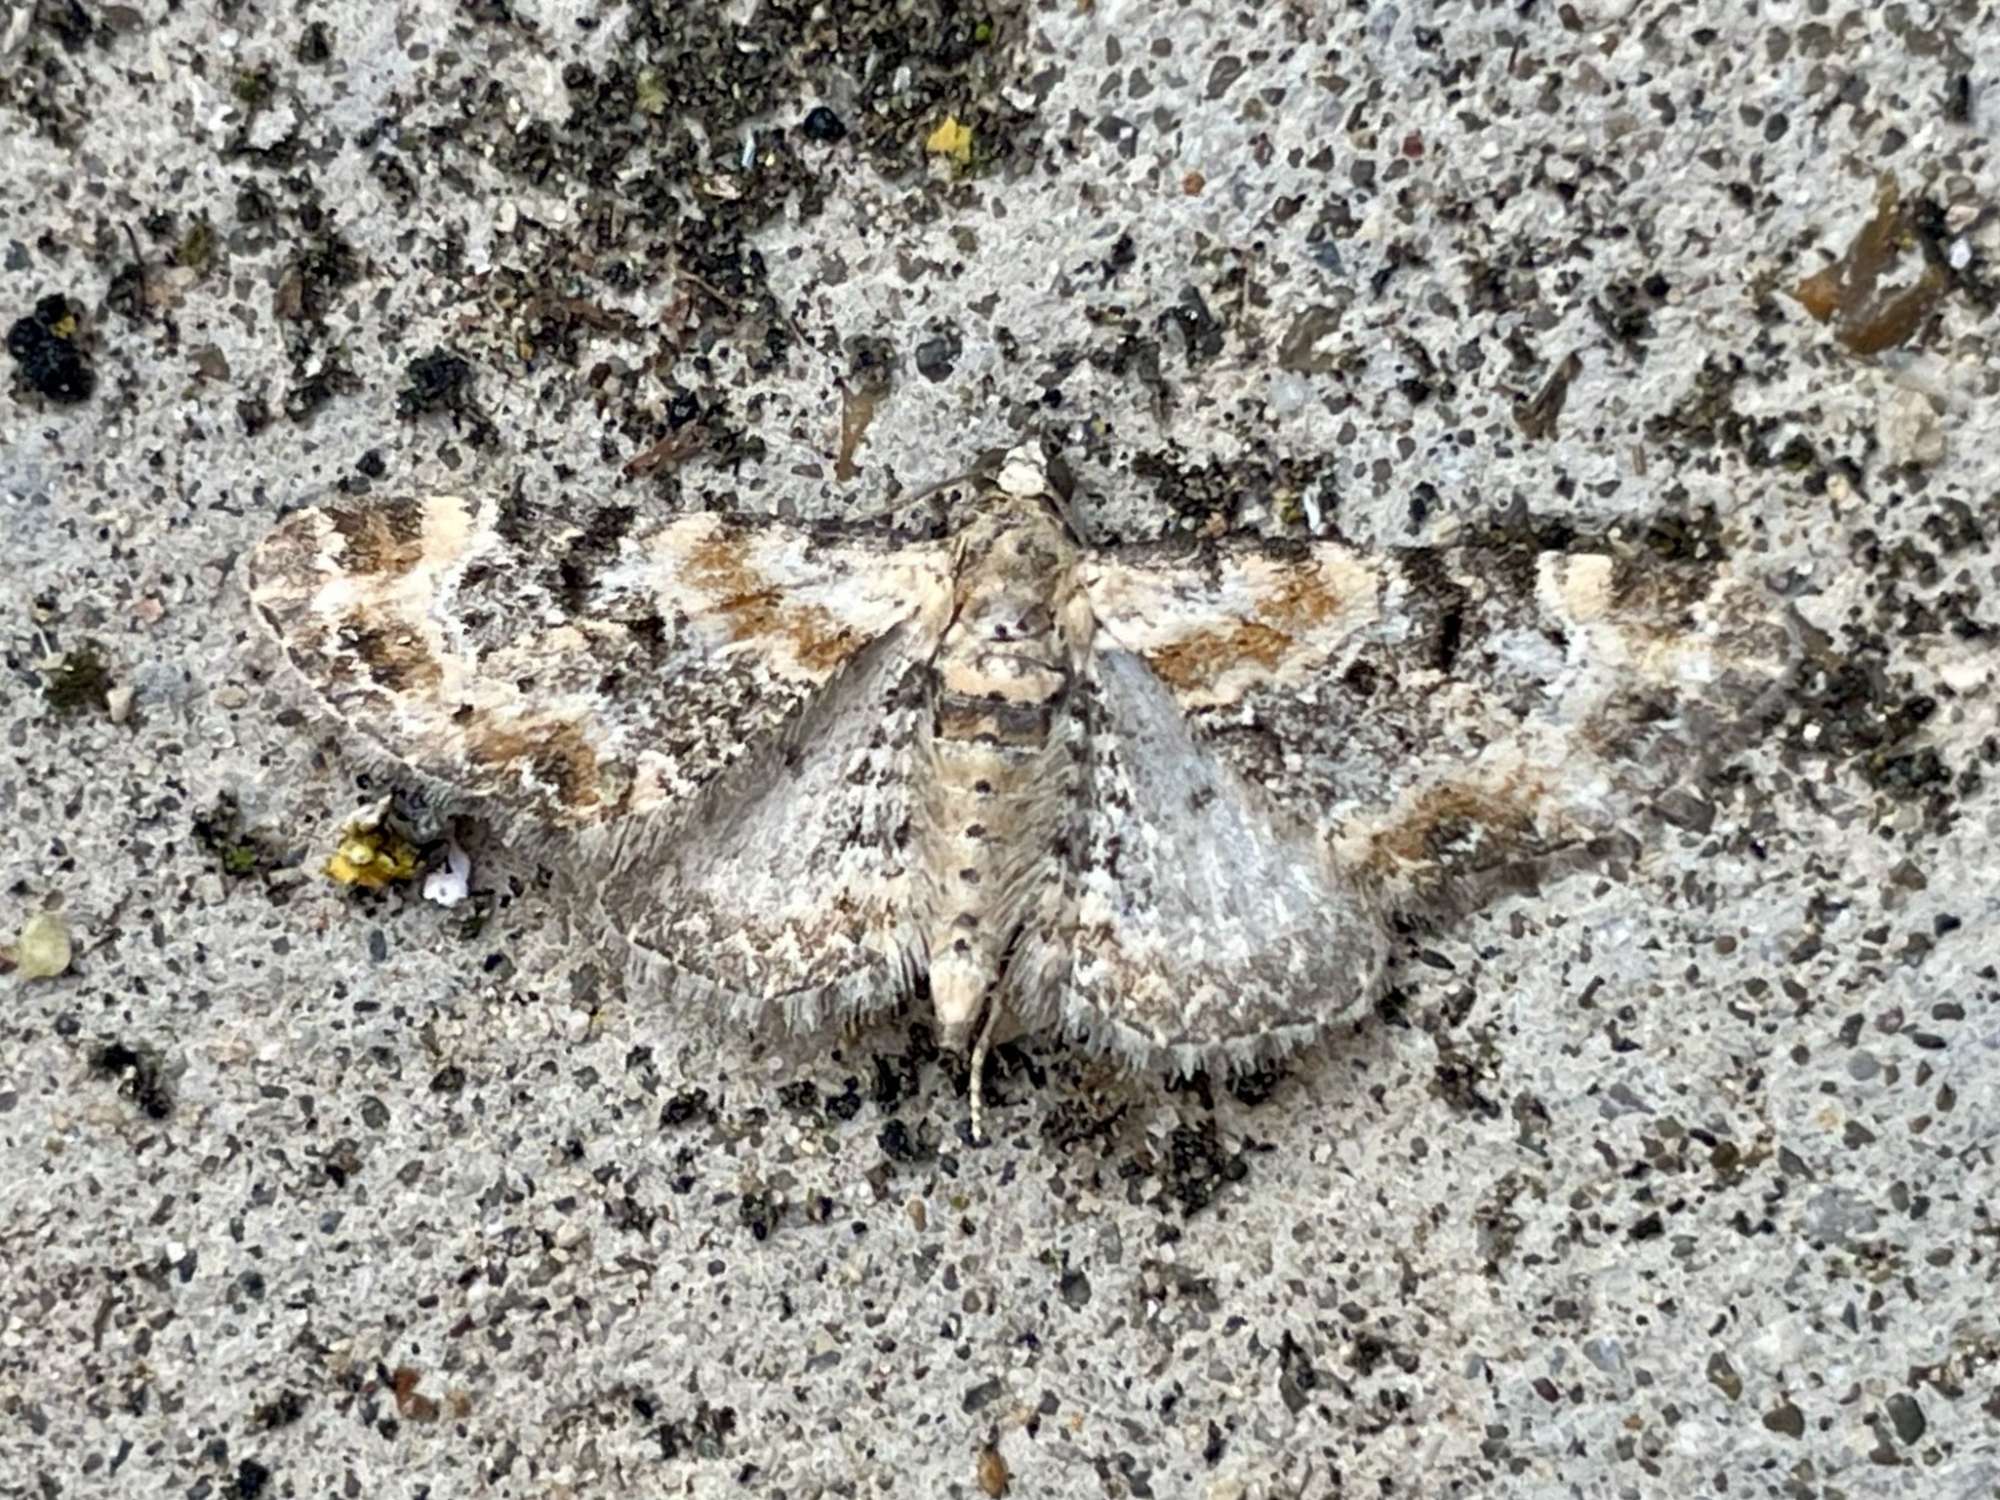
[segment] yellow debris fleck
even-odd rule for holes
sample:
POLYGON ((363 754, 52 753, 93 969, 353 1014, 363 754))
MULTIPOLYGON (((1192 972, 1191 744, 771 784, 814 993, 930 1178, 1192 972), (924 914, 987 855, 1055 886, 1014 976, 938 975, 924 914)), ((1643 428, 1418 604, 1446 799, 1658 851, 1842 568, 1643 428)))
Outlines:
POLYGON ((323 870, 326 876, 339 884, 379 890, 396 881, 412 878, 419 870, 418 852, 412 845, 381 828, 349 829, 323 870))
POLYGON ((927 138, 925 145, 930 154, 948 157, 962 167, 971 161, 973 132, 953 116, 947 116, 927 138))

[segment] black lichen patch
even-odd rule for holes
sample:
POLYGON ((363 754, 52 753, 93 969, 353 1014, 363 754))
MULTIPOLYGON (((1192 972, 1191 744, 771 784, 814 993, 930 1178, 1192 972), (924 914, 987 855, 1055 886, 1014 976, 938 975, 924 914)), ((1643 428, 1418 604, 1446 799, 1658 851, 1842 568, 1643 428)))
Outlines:
POLYGON ((707 1089, 694 1088, 675 1094, 662 1106, 659 1123, 662 1129, 678 1128, 698 1121, 713 1122, 716 1116, 707 1089))
POLYGON ((55 35, 66 52, 73 54, 78 53, 97 36, 97 29, 85 7, 77 0, 55 0, 37 7, 37 20, 55 35))
MULTIPOLYGON (((519 125, 504 85, 489 75, 465 79, 466 127, 383 152, 405 172, 421 169, 424 149, 475 150, 502 170, 534 183, 578 185, 580 218, 558 228, 523 220, 513 234, 518 254, 485 282, 483 305, 510 326, 507 347, 533 359, 575 360, 584 333, 614 331, 593 287, 602 284, 624 297, 655 276, 669 281, 669 306, 702 312, 676 314, 677 348, 648 362, 693 361, 712 379, 711 359, 722 345, 752 373, 766 372, 787 356, 800 331, 771 293, 755 235, 780 216, 811 219, 826 203, 831 165, 859 154, 887 171, 921 170, 926 138, 947 115, 970 128, 980 165, 1009 161, 1021 147, 1023 117, 1005 98, 1021 23, 1012 4, 981 10, 950 0, 862 0, 830 8, 767 3, 744 15, 720 6, 642 0, 598 63, 571 62, 561 75, 570 111, 564 119, 519 125)), ((631 450, 645 450, 661 437, 651 414, 636 403, 622 420, 631 450)))
POLYGON ((436 349, 410 362, 406 369, 406 384, 397 397, 397 415, 407 418, 442 410, 456 412, 464 410, 469 399, 474 371, 471 363, 459 355, 443 349, 436 349))
POLYGON ((6 349, 16 363, 19 380, 47 399, 67 406, 88 400, 95 388, 95 375, 77 340, 81 325, 81 308, 60 293, 41 297, 32 313, 13 322, 6 337, 6 349))
MULTIPOLYGON (((303 426, 336 397, 357 393, 363 386, 328 327, 327 318, 341 292, 358 281, 364 269, 360 258, 344 238, 332 228, 327 214, 306 188, 309 197, 297 207, 297 220, 305 236, 287 259, 274 296, 273 309, 283 332, 293 380, 283 395, 283 410, 290 421, 303 426)), ((258 192, 253 203, 239 200, 238 217, 247 217, 245 208, 259 215, 258 223, 277 211, 266 196, 258 192)), ((254 430, 262 418, 256 413, 244 416, 245 428, 254 430)))
POLYGON ((431 413, 448 412, 456 425, 476 447, 489 447, 497 438, 496 428, 471 396, 475 371, 471 362, 454 352, 440 348, 414 359, 406 368, 406 383, 397 396, 397 415, 409 421, 431 413))
POLYGON ((1224 330, 1197 289, 1188 286, 1183 288, 1176 304, 1159 316, 1158 326, 1163 332, 1170 329, 1178 334, 1188 367, 1191 371, 1221 355, 1224 345, 1224 330))
POLYGON ((1176 446, 1159 452, 1136 454, 1132 461, 1132 474, 1152 487, 1156 500, 1178 516, 1201 523, 1215 517, 1233 524, 1242 510, 1266 504, 1288 525, 1301 519, 1300 496, 1317 491, 1329 495, 1332 464, 1313 456, 1281 457, 1262 448, 1228 462, 1194 466, 1186 464, 1176 446))
POLYGON ((244 1459, 238 1464, 236 1473, 226 1492, 234 1500, 259 1500, 269 1492, 272 1472, 267 1466, 254 1459, 244 1459))
POLYGON ((685 1457, 713 1460, 723 1458, 727 1441, 738 1425, 736 1413, 733 1407, 713 1408, 705 1400, 699 1401, 691 1417, 663 1421, 655 1431, 662 1459, 670 1461, 685 1457))
POLYGON ((92 98, 87 67, 78 59, 93 42, 104 40, 102 31, 79 0, 49 0, 26 8, 34 13, 28 33, 0 70, 0 105, 27 117, 44 137, 61 146, 73 146, 80 130, 88 125, 92 98))
POLYGON ((1108 1141, 1131 1108, 1129 1102, 1110 1103, 1075 1097, 1058 1100, 1043 1116, 1040 1129, 1043 1139, 1059 1150, 1093 1139, 1108 1141))
POLYGON ((1227 1088, 1230 1095, 1246 1106, 1254 1107, 1266 1103, 1288 1078, 1291 1070, 1285 1063, 1268 1062, 1252 1068, 1246 1068, 1233 1072, 1228 1079, 1227 1088))
POLYGON ((782 1085, 778 1091, 779 1104, 789 1113, 809 1120, 823 1116, 823 1099, 817 1086, 809 1080, 801 1079, 782 1085))
POLYGON ((1162 1198, 1178 1207, 1183 1217, 1190 1217, 1209 1205, 1226 1184, 1242 1181, 1249 1174, 1244 1154, 1224 1147, 1211 1120, 1204 1120, 1197 1125, 1178 1125, 1170 1136, 1166 1160, 1159 1165, 1163 1181, 1162 1198))
POLYGON ((775 1193, 765 1189, 757 1189, 743 1194, 738 1201, 738 1221, 758 1241, 766 1240, 782 1224, 787 1206, 775 1193))
POLYGON ((851 1076, 844 1080, 842 1093, 826 1098, 823 1106, 825 1113, 830 1120, 844 1123, 856 1119, 865 1103, 859 1089, 859 1080, 851 1076))
POLYGON ((911 1164, 935 1155, 935 1151, 925 1140, 920 1132, 913 1132, 901 1117, 892 1117, 878 1130, 877 1143, 885 1158, 899 1164, 911 1164))
POLYGON ((1893 490, 1882 497, 1883 529, 1865 528, 1854 535, 1849 554, 1855 575, 1864 580, 1865 606, 1840 623, 1832 636, 1809 635, 1807 664, 1791 689, 1788 740, 1794 756, 1847 760, 1872 789, 1897 802, 1919 806, 1932 833, 1950 822, 1958 799, 1977 791, 1987 773, 1974 754, 1957 765, 1926 738, 1929 725, 1941 712, 1956 713, 1950 687, 1923 681, 1903 664, 1927 646, 1948 642, 1953 650, 1989 648, 2000 627, 1976 576, 1963 567, 1963 557, 1985 549, 1988 529, 1971 507, 1949 497, 1917 511, 1913 499, 1893 490))
POLYGON ((913 1026, 909 1033, 910 1045, 903 1053, 890 1055, 873 1054, 872 1102, 883 1115, 892 1114, 904 1099, 917 1096, 920 1091, 924 1064, 937 1060, 939 1053, 929 1028, 913 1026))
MULTIPOLYGON (((339 291, 357 281, 362 270, 360 259, 342 236, 321 226, 310 234, 306 242, 292 255, 279 281, 273 308, 281 319, 316 323, 324 319, 339 291)), ((317 225, 320 219, 318 209, 309 207, 304 217, 317 225)))
POLYGON ((294 1424, 303 1416, 307 1403, 306 1396, 296 1391, 286 1388, 269 1400, 259 1404, 252 1415, 255 1425, 265 1430, 273 1430, 294 1424))
MULTIPOLYGON (((207 810, 195 813, 191 821, 191 834, 197 846, 208 852, 222 874, 237 879, 268 873, 284 864, 284 854, 261 837, 248 833, 244 827, 240 807, 233 796, 223 792, 207 810)), ((274 887, 274 893, 287 888, 274 887)))
POLYGON ((625 38, 635 103, 681 141, 691 138, 684 122, 695 121, 710 142, 733 142, 742 128, 802 96, 836 96, 848 101, 839 115, 823 105, 807 113, 801 129, 820 143, 852 136, 860 150, 884 170, 912 167, 920 161, 925 136, 947 115, 987 138, 989 152, 1004 153, 1008 132, 992 127, 1008 116, 999 99, 1012 33, 1020 24, 1014 5, 970 6, 955 0, 907 0, 822 7, 762 5, 751 16, 733 17, 722 8, 646 0, 634 8, 625 38))
POLYGON ((1745 416, 1735 408, 1734 387, 1751 376, 1746 364, 1739 356, 1731 355, 1723 359, 1707 358, 1692 387, 1670 411, 1647 419, 1647 438, 1665 447, 1677 465, 1685 463, 1694 452, 1717 449, 1733 451, 1754 469, 1781 469, 1798 475, 1807 493, 1823 493, 1830 478, 1837 473, 1858 491, 1863 488, 1858 464, 1844 456, 1823 455, 1799 428, 1809 425, 1802 420, 1776 415, 1745 416))
POLYGON ((1497 1072, 1498 1061, 1490 1042, 1482 1038, 1476 1055, 1461 1048, 1449 1036, 1439 1035, 1434 1038, 1437 1044, 1437 1058, 1433 1073, 1432 1093, 1457 1112, 1488 1120, 1497 1119, 1503 1113, 1501 1105, 1484 1091, 1497 1072))
MULTIPOLYGON (((303 374, 285 393, 283 405, 286 416, 295 423, 304 425, 336 397, 355 394, 363 389, 363 383, 340 355, 331 352, 318 367, 303 374)), ((246 420, 246 431, 252 428, 252 421, 246 420)))
POLYGON ((316 19, 308 22, 300 36, 294 55, 299 63, 306 66, 316 66, 331 60, 334 54, 334 36, 325 21, 316 19))
POLYGON ((118 1083, 121 1096, 132 1100, 147 1117, 154 1120, 164 1120, 172 1113, 173 1103, 167 1066, 158 1050, 146 1045, 134 1045, 115 1040, 96 1047, 90 1055, 89 1064, 93 1076, 118 1083))
POLYGON ((1653 312, 1664 303, 1670 287, 1662 275, 1656 273, 1639 282, 1619 282, 1606 286, 1601 295, 1593 297, 1588 304, 1592 316, 1606 334, 1628 352, 1643 358, 1646 345, 1654 335, 1653 312))
POLYGON ((44 672, 42 686, 44 699, 59 717, 70 718, 84 712, 108 713, 108 697, 111 681, 109 666, 96 642, 87 641, 70 651, 44 672))
POLYGON ((1916 689, 1909 674, 1889 666, 1886 644, 1877 640, 1872 645, 1849 647, 1827 655, 1793 693, 1799 709, 1791 738, 1795 751, 1850 761, 1872 788, 1898 800, 1923 803, 1927 822, 1935 826, 1949 818, 1953 773, 1935 748, 1920 742, 1922 727, 1937 713, 1938 700, 1916 689))

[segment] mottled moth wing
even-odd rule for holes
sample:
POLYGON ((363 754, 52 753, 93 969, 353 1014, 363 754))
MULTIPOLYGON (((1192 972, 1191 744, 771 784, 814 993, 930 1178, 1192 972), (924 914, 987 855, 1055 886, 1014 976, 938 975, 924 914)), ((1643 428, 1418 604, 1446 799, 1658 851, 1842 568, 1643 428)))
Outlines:
POLYGON ((947 552, 853 533, 831 540, 799 528, 699 514, 679 518, 643 536, 632 533, 630 510, 611 509, 569 534, 514 536, 498 503, 437 496, 302 510, 286 518, 250 556, 247 582, 254 607, 314 696, 352 742, 402 768, 445 803, 504 819, 514 832, 583 830, 634 817, 672 818, 733 763, 797 719, 805 703, 868 647, 939 600, 947 552))
POLYGON ((1341 749, 1320 789, 1346 861, 1404 912, 1460 910, 1567 865, 1596 863, 1687 803, 1702 775, 1742 749, 1766 726, 1799 659, 1800 644, 1783 603, 1720 554, 1689 558, 1601 542, 1556 550, 1501 543, 1391 553, 1385 615, 1394 625, 1366 642, 1331 686, 1323 705, 1341 749))
POLYGON ((1501 546, 1364 555, 1336 542, 1292 544, 1240 538, 1194 552, 1152 547, 1095 555, 1079 567, 1097 627, 1077 706, 1084 785, 1064 851, 1063 893, 1046 914, 1070 913, 1062 940, 1025 950, 1026 991, 1070 1027, 1131 1057, 1188 1066, 1285 1049, 1354 1014, 1371 999, 1385 962, 1385 914, 1471 904, 1561 852, 1593 850, 1757 713, 1794 658, 1793 642, 1768 600, 1721 564, 1501 546))
POLYGON ((1341 869, 1312 825, 1291 815, 1236 773, 1196 736, 1165 683, 1132 652, 1099 646, 1075 708, 1086 741, 1086 782, 1074 814, 1065 856, 1067 981, 1060 993, 1065 1025, 1115 1054, 1190 1070, 1219 1059, 1244 1063, 1295 1048, 1359 1009, 1373 994, 1386 957, 1386 928, 1368 891, 1341 869))
POLYGON ((908 994, 923 965, 910 836, 912 808, 931 726, 931 677, 926 665, 937 638, 920 620, 902 623, 845 664, 786 729, 711 784, 687 816, 629 818, 584 836, 576 863, 605 923, 649 964, 654 987, 685 998, 719 1003, 745 1021, 776 1004, 788 1025, 798 1030, 894 1004, 908 994))
POLYGON ((1091 645, 1071 689, 1069 733, 1081 780, 1039 914, 1022 932, 1014 973, 1025 1021, 1056 1020, 1118 1056, 1190 1069, 1219 1058, 1242 1062, 1300 1045, 1372 995, 1385 955, 1384 928, 1368 894, 1340 869, 1312 820, 1282 806, 1220 752, 1219 724, 1197 725, 1198 715, 1225 712, 1254 687, 1296 695, 1375 622, 1381 579, 1372 562, 1334 543, 1303 547, 1241 542, 1203 549, 1137 549, 1084 557, 1077 572, 1095 621, 1091 645))
POLYGON ((250 559, 250 595, 292 663, 346 729, 450 802, 498 819, 512 839, 545 826, 595 898, 604 921, 641 957, 666 961, 668 988, 699 991, 748 1017, 775 1001, 796 1025, 896 1000, 908 983, 908 879, 898 841, 909 823, 911 755, 920 747, 925 679, 909 669, 932 652, 948 606, 949 547, 696 514, 637 535, 625 510, 604 512, 593 526, 528 547, 509 535, 498 506, 436 496, 419 502, 303 511, 288 518, 250 559))

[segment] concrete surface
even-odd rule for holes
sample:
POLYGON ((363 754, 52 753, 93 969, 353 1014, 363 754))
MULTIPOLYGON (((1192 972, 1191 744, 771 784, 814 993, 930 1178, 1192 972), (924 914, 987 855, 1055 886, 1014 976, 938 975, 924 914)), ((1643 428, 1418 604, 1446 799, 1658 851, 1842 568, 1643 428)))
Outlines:
POLYGON ((56 910, 77 946, 62 977, 0 980, 0 1493, 11 1495, 721 1495, 1572 1496, 1980 1497, 2000 1493, 1995 711, 1999 18, 1992 3, 1042 4, 939 17, 941 0, 796 6, 22 4, 0 9, 0 321, 67 297, 16 342, 0 452, 0 933, 56 910), (1703 791, 1713 821, 1656 836, 1626 881, 1576 878, 1409 943, 1379 1025, 1237 1092, 1121 1080, 1049 1042, 1003 1060, 991 1147, 962 1147, 963 1079, 898 1027, 776 1048, 627 996, 568 935, 549 874, 475 837, 477 912, 341 891, 316 875, 342 817, 380 792, 302 718, 251 634, 233 565, 281 509, 339 490, 509 486, 531 505, 876 512, 1033 426, 1056 433, 1112 532, 1309 522, 1377 543, 1431 540, 1513 506, 1584 529, 1713 511, 1827 642, 1782 725, 1703 791), (1524 405, 1578 356, 1552 433, 1524 405))

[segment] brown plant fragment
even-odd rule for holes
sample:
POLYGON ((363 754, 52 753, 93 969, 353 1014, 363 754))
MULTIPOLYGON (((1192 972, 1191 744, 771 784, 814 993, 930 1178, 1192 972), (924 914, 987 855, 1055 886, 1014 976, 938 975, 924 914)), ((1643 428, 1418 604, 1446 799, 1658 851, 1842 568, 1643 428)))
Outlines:
POLYGON ((980 1447, 977 1464, 977 1478, 981 1491, 994 1500, 998 1500, 1007 1493, 1011 1476, 1004 1459, 995 1445, 988 1443, 980 1447))
POLYGON ((1916 333, 1923 321, 1948 288, 1948 274, 1916 230, 1914 206, 1903 201, 1895 179, 1885 174, 1878 185, 1875 214, 1861 227, 1839 260, 1803 279, 1790 294, 1820 323, 1832 322, 1836 336, 1850 351, 1867 357, 1902 344, 1916 333), (1882 277, 1905 262, 1912 251, 1922 258, 1922 269, 1914 284, 1883 288, 1882 277))
POLYGON ((1572 351, 1552 372, 1538 392, 1530 399, 1516 404, 1512 413, 1515 423, 1526 438, 1536 440, 1554 437, 1567 397, 1570 384, 1582 371, 1583 363, 1578 353, 1572 351))
POLYGON ((392 1372, 391 1386, 399 1415, 406 1420, 426 1423, 438 1421, 440 1414, 439 1402, 417 1391, 421 1378, 420 1372, 409 1366, 399 1366, 392 1372))

